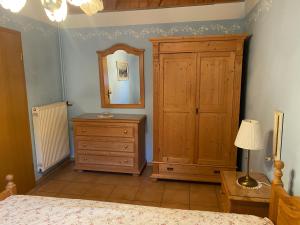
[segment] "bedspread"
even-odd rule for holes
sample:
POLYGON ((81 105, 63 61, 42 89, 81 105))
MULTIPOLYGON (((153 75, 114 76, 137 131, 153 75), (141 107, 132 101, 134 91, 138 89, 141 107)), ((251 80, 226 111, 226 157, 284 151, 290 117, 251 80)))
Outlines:
POLYGON ((94 201, 46 197, 17 195, 10 197, 3 201, 0 201, 0 224, 3 225, 121 225, 210 225, 272 225, 272 222, 265 218, 260 218, 255 216, 210 212, 190 210, 169 209, 161 208, 114 203, 94 201))

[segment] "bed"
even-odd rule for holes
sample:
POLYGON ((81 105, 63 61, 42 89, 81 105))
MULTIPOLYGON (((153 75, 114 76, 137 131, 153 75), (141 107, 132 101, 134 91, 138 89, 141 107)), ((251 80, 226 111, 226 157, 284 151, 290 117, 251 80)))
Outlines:
POLYGON ((281 179, 283 164, 281 161, 275 161, 275 168, 274 179, 272 185, 272 194, 269 218, 260 218, 255 216, 249 215, 210 212, 186 210, 168 209, 144 206, 139 206, 123 204, 94 201, 71 199, 31 196, 16 195, 16 185, 13 183, 12 176, 7 176, 8 183, 5 190, 0 193, 0 225, 50 225, 54 224, 65 225, 102 225, 106 224, 141 225, 190 225, 218 225, 222 224, 227 225, 292 225, 300 225, 300 200, 296 197, 292 197, 287 194, 283 188, 281 179))

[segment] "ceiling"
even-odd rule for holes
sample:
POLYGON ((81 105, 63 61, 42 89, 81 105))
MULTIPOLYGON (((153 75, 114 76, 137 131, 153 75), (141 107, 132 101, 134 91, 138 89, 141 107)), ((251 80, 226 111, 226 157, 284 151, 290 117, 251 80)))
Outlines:
MULTIPOLYGON (((104 11, 109 12, 120 11, 141 10, 150 9, 167 8, 176 7, 195 6, 215 4, 229 3, 234 2, 244 2, 244 0, 103 0, 104 6, 104 11)), ((79 7, 70 6, 68 11, 72 14, 78 14, 83 13, 79 7)))

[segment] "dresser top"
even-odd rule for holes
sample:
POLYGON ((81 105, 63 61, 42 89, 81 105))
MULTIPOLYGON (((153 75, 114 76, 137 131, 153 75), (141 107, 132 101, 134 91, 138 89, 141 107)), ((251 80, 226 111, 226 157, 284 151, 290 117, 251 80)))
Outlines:
POLYGON ((245 189, 237 185, 236 182, 238 178, 244 176, 245 174, 244 172, 228 171, 225 171, 221 172, 222 183, 224 186, 227 195, 229 199, 239 201, 247 201, 260 202, 264 202, 268 203, 270 201, 271 191, 270 183, 268 179, 264 174, 258 173, 251 173, 250 175, 255 179, 258 181, 263 182, 262 187, 259 189, 245 189))
POLYGON ((83 114, 72 119, 73 122, 92 121, 97 121, 116 122, 123 122, 121 121, 128 122, 140 122, 146 119, 146 115, 140 114, 108 114, 113 116, 111 117, 105 117, 105 116, 105 114, 101 113, 90 113, 86 114, 83 114), (100 115, 104 115, 104 116, 102 116, 100 115))

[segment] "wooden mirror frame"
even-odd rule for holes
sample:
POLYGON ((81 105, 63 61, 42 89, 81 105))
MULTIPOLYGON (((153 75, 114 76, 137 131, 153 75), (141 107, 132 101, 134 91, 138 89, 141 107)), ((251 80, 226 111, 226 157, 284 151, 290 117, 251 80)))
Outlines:
POLYGON ((104 108, 145 108, 145 99, 144 76, 144 49, 141 49, 135 48, 125 44, 117 44, 105 50, 101 51, 97 51, 99 68, 100 91, 101 101, 101 106, 104 108), (140 86, 140 103, 138 104, 111 104, 109 100, 109 98, 107 94, 109 90, 109 86, 107 68, 107 56, 114 53, 114 52, 118 50, 123 50, 127 52, 128 54, 132 54, 138 56, 139 58, 139 64, 140 86))

